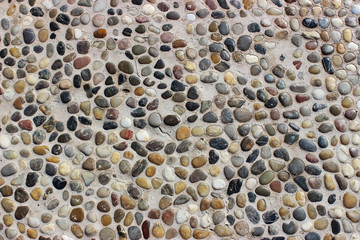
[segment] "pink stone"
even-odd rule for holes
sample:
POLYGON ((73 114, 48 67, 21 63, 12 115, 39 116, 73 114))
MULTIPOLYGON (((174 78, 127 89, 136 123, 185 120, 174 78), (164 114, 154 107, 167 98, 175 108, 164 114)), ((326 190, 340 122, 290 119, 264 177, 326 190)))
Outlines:
POLYGON ((129 48, 129 47, 131 43, 128 39, 123 39, 119 41, 118 47, 120 50, 124 50, 128 48, 129 48))
POLYGON ((172 41, 173 40, 173 36, 172 33, 168 32, 166 32, 162 34, 161 33, 160 38, 163 43, 168 43, 172 41))
POLYGON ((150 21, 150 19, 149 18, 145 16, 140 15, 135 18, 135 19, 137 23, 145 23, 150 21))
POLYGON ((32 121, 30 120, 21 120, 18 124, 18 125, 21 129, 31 131, 33 128, 32 121))
POLYGON ((341 132, 346 132, 347 128, 347 124, 345 119, 336 119, 334 122, 334 124, 337 130, 341 132))
POLYGON ((80 69, 83 68, 89 64, 91 60, 90 57, 86 56, 84 57, 80 57, 75 59, 74 62, 74 66, 76 69, 80 69))

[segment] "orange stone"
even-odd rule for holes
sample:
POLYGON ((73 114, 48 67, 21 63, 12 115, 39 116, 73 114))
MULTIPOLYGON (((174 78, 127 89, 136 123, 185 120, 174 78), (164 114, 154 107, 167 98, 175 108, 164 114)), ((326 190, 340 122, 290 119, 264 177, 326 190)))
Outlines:
POLYGON ((93 34, 95 38, 102 38, 106 37, 107 33, 106 29, 101 28, 94 32, 94 34, 93 34))

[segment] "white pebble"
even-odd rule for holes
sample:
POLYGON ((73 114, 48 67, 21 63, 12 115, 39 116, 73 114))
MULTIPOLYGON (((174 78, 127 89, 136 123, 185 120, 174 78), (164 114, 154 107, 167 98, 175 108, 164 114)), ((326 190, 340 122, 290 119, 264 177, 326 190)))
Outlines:
POLYGON ((121 118, 120 125, 124 128, 130 128, 132 126, 132 122, 130 118, 126 117, 122 119, 121 118))
POLYGON ((307 232, 311 231, 313 227, 313 223, 310 221, 308 221, 306 222, 301 225, 301 229, 306 232, 307 232))
POLYGON ((350 188, 355 192, 359 192, 360 190, 360 182, 358 180, 354 180, 350 182, 350 188))
POLYGON ((213 179, 212 186, 215 190, 219 190, 225 188, 226 183, 225 182, 224 180, 220 179, 215 179, 214 181, 213 179))
POLYGON ((330 209, 329 209, 328 213, 330 217, 339 219, 343 217, 345 213, 344 209, 338 206, 335 207, 330 209))
POLYGON ((314 99, 319 100, 323 99, 325 96, 325 92, 321 89, 316 89, 312 91, 312 95, 314 99))
POLYGON ((101 11, 105 10, 107 2, 108 1, 98 0, 97 0, 94 4, 93 8, 94 12, 101 12, 101 11))
POLYGON ((155 97, 156 95, 157 94, 155 90, 151 88, 147 88, 145 91, 145 94, 151 97, 155 97))
POLYGON ((344 164, 342 166, 342 172, 345 178, 350 178, 354 176, 355 172, 352 166, 348 163, 344 164))
POLYGON ((139 130, 136 134, 136 138, 138 141, 145 142, 149 141, 150 138, 148 133, 144 130, 143 129, 139 130))
POLYGON ((189 219, 190 215, 189 212, 188 212, 184 210, 180 209, 180 211, 179 209, 176 215, 176 222, 179 224, 181 224, 185 222, 189 219))
POLYGON ((186 17, 187 20, 190 21, 195 21, 196 20, 196 16, 193 14, 187 14, 186 17))
POLYGON ((145 4, 142 9, 144 14, 146 15, 150 15, 154 13, 155 11, 155 7, 151 4, 145 4))
POLYGON ((75 28, 74 31, 74 38, 76 39, 80 39, 82 36, 82 30, 78 28, 75 28))
POLYGON ((245 59, 248 64, 253 64, 258 62, 258 57, 255 55, 251 55, 249 54, 245 56, 245 59))
POLYGON ((127 24, 131 24, 133 21, 131 17, 129 16, 123 16, 122 19, 122 23, 127 24))
POLYGON ((341 147, 337 147, 336 152, 337 158, 340 162, 344 163, 348 161, 348 153, 347 155, 348 150, 343 146, 339 146, 341 147))
POLYGON ((255 178, 249 178, 246 182, 246 187, 250 190, 252 190, 256 187, 257 181, 255 178))
POLYGON ((11 143, 10 137, 6 135, 2 134, 0 136, 0 147, 3 149, 5 149, 9 147, 11 143))
POLYGON ((10 101, 14 98, 15 94, 14 91, 13 91, 10 89, 9 89, 5 91, 3 95, 4 99, 8 101, 10 101))
POLYGON ((44 0, 41 4, 48 10, 50 10, 53 6, 53 2, 52 4, 51 0, 44 0))
POLYGON ((162 175, 166 181, 171 182, 175 181, 176 179, 174 172, 174 170, 172 168, 168 167, 167 167, 162 171, 162 175))
POLYGON ((54 233, 55 229, 55 225, 54 223, 51 223, 43 225, 40 229, 41 232, 45 234, 49 234, 49 235, 53 233, 54 233))
POLYGON ((198 206, 195 204, 190 204, 189 203, 188 208, 189 213, 193 213, 197 211, 198 210, 198 206))
POLYGON ((212 222, 212 221, 208 214, 205 214, 205 215, 201 217, 200 221, 200 225, 201 227, 206 228, 210 226, 212 222))
POLYGON ((33 228, 35 228, 39 227, 41 223, 39 219, 35 217, 31 216, 28 218, 28 225, 33 228))

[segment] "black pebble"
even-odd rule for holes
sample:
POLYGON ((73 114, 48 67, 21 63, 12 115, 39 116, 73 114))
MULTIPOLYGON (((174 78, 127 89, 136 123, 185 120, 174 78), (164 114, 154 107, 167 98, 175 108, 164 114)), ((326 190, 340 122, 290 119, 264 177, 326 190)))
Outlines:
POLYGON ((59 190, 64 189, 67 184, 67 181, 65 180, 66 179, 60 176, 56 176, 53 180, 52 182, 54 187, 59 190))

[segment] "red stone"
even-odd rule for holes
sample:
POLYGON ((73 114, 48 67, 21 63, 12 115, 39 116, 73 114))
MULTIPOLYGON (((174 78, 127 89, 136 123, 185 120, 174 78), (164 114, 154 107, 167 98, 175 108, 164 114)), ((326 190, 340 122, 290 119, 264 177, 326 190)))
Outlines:
POLYGON ((145 220, 143 223, 141 228, 142 228, 143 236, 146 240, 147 239, 150 237, 150 222, 149 220, 145 220))
POLYGON ((161 214, 160 210, 158 209, 151 209, 148 214, 148 217, 151 219, 159 219, 161 214))
POLYGON ((308 153, 305 158, 306 158, 306 160, 312 163, 316 163, 320 161, 319 160, 315 155, 308 153))
POLYGON ((121 137, 127 140, 131 139, 133 136, 133 131, 128 129, 125 129, 121 131, 120 134, 121 137))
POLYGON ((282 191, 282 187, 280 181, 276 180, 277 181, 273 181, 270 185, 270 188, 275 192, 280 193, 282 191))
POLYGON ((119 198, 117 194, 116 193, 112 193, 111 196, 112 205, 115 207, 116 206, 119 204, 119 198))
POLYGON ((173 48, 182 48, 187 46, 187 42, 185 40, 181 40, 181 39, 179 40, 175 40, 173 43, 173 48))
POLYGON ((169 225, 169 226, 173 224, 174 220, 174 214, 173 210, 169 209, 167 210, 165 210, 162 215, 162 220, 165 224, 169 225))
POLYGON ((32 121, 30 120, 21 120, 18 124, 18 125, 21 129, 31 131, 33 128, 32 121))
POLYGON ((334 122, 336 129, 341 132, 346 132, 347 128, 347 123, 345 119, 336 119, 334 122))
POLYGON ((301 67, 302 63, 301 61, 293 61, 293 64, 297 70, 301 67))
POLYGON ((74 62, 74 66, 76 69, 80 69, 83 68, 89 64, 91 60, 90 57, 86 56, 84 57, 80 57, 75 59, 74 62))
POLYGON ((217 8, 217 6, 214 0, 206 0, 205 3, 211 10, 216 10, 217 8))
POLYGON ((176 65, 173 67, 173 73, 176 79, 180 79, 181 78, 183 74, 183 71, 181 67, 182 66, 176 65))
POLYGON ((308 95, 304 94, 297 94, 295 97, 296 101, 299 103, 301 103, 309 100, 310 98, 308 95))

